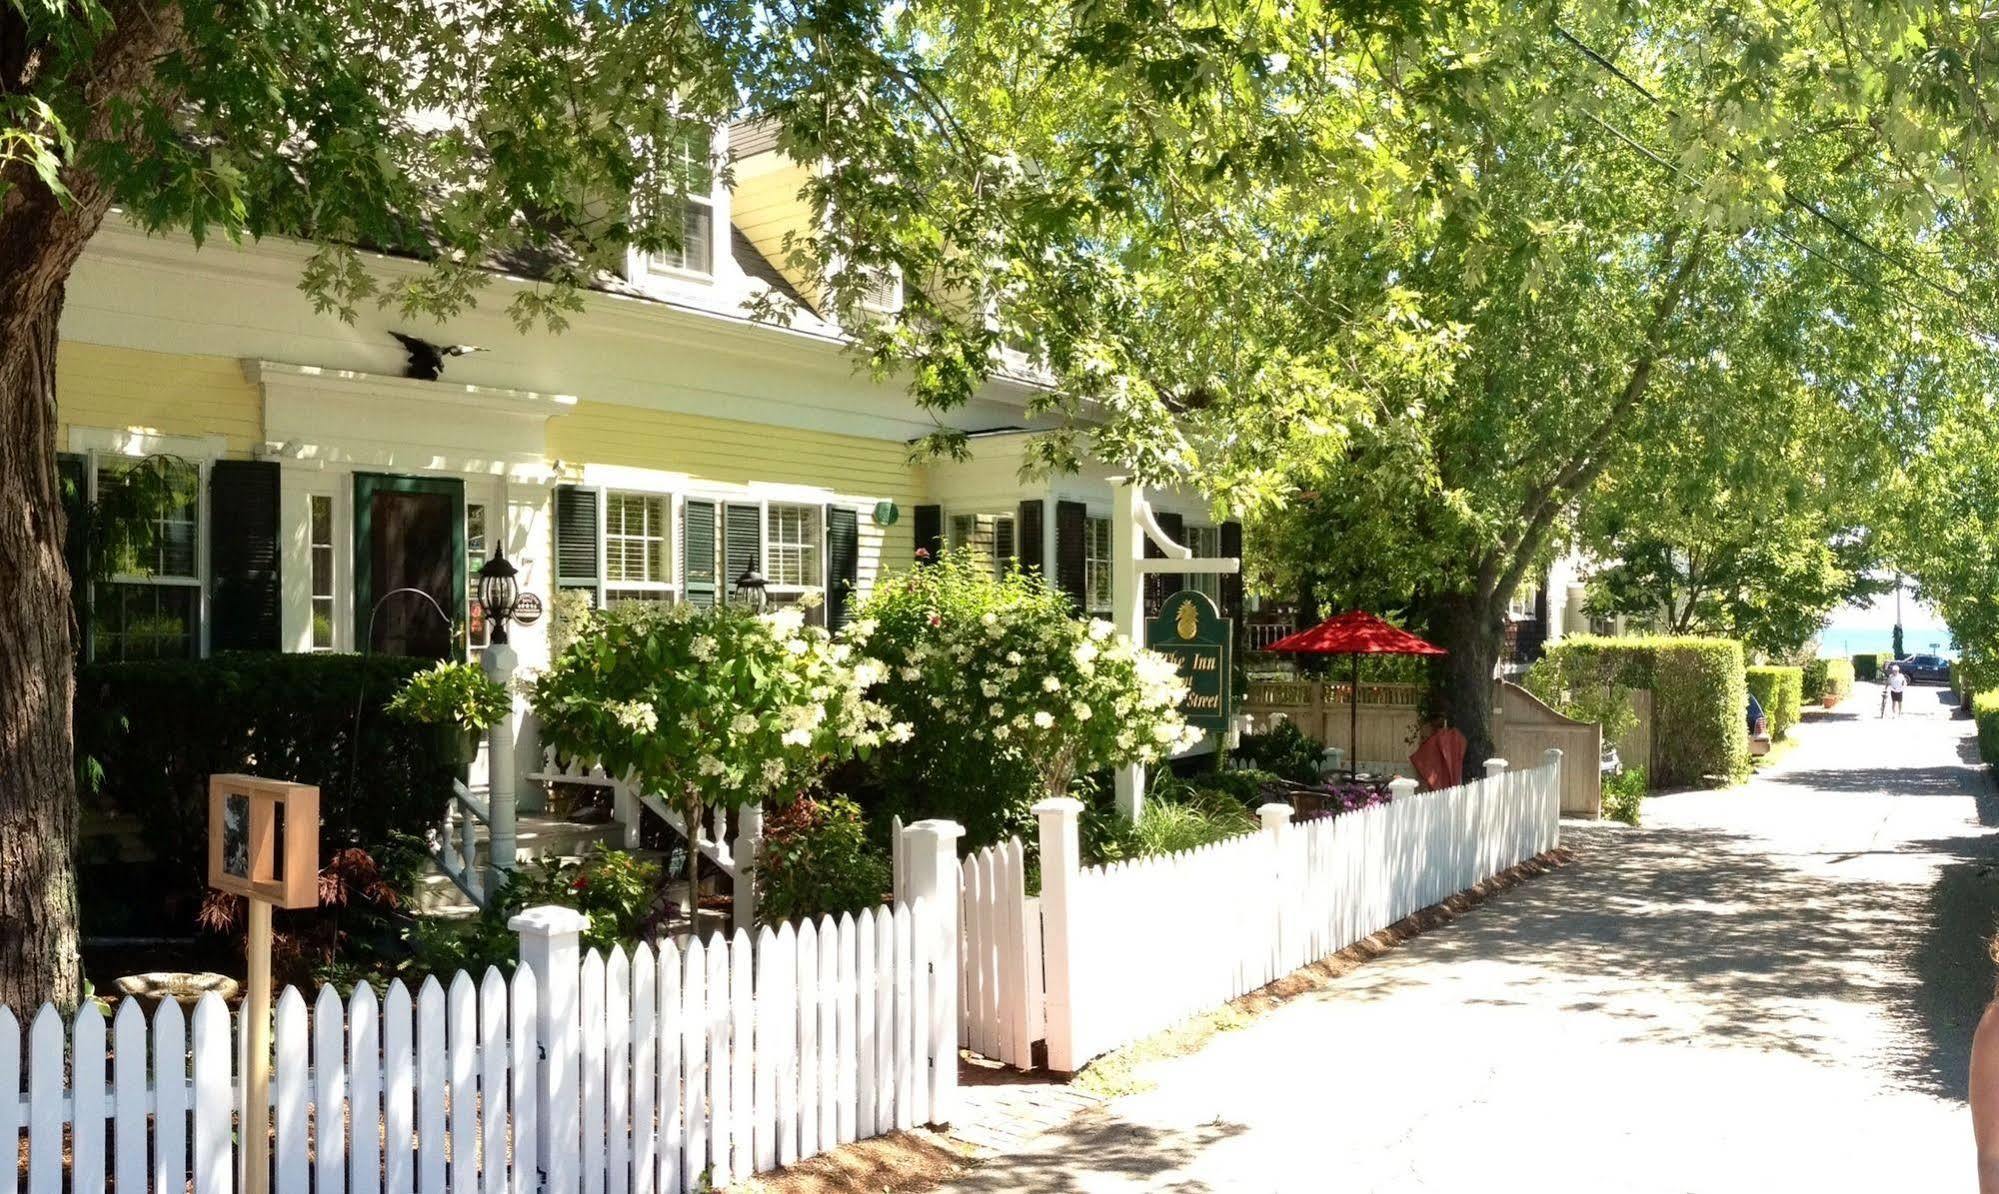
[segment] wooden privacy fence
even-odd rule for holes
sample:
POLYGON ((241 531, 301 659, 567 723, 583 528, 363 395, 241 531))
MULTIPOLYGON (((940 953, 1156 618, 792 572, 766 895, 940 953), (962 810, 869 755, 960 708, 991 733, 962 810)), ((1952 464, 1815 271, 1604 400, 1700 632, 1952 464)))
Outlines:
MULTIPOLYGON (((913 825, 912 888, 939 893, 849 916, 696 940, 579 956, 584 917, 568 908, 536 908, 514 919, 523 961, 513 976, 429 978, 414 996, 398 981, 380 998, 364 985, 347 1001, 323 987, 310 1005, 295 987, 282 992, 274 1016, 272 1184, 276 1194, 668 1194, 717 1187, 863 1137, 948 1119, 958 1089, 955 826, 913 825)), ((108 1177, 118 1194, 231 1194, 245 1184, 235 1135, 246 1059, 241 1019, 211 993, 188 1018, 170 1001, 148 1018, 127 999, 110 1022, 90 1003, 67 1026, 52 1006, 39 1010, 24 1041, 13 1013, 0 1007, 0 1084, 0 1144, 26 1155, 3 1194, 104 1194, 108 1177)))
POLYGON ((1041 883, 1039 899, 1026 899, 1021 845, 1017 839, 968 857, 961 867, 961 1036, 970 1050, 1026 1069, 1036 1041, 1045 1039, 1048 1067, 1062 1071, 1262 986, 1557 845, 1563 754, 1551 748, 1538 766, 1514 771, 1492 759, 1487 776, 1452 788, 1418 794, 1403 780, 1391 802, 1340 815, 1293 822, 1289 805, 1263 806, 1264 830, 1195 850, 1098 867, 1080 866, 1077 801, 1061 798, 1039 804, 1041 883))

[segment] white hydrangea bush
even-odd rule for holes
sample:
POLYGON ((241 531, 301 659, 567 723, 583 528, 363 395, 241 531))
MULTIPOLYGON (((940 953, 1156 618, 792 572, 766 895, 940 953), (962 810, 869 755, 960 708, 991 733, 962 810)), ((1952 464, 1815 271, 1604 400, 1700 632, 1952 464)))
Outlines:
POLYGON ((837 641, 821 628, 805 625, 805 611, 797 605, 759 614, 737 605, 700 606, 629 603, 588 619, 529 688, 544 742, 572 757, 601 764, 609 774, 631 776, 644 791, 657 795, 696 825, 706 808, 754 805, 770 795, 786 799, 811 786, 834 763, 910 737, 911 724, 894 720, 870 691, 884 681, 885 668, 861 654, 866 636, 850 633, 837 641))
POLYGON ((991 576, 980 561, 954 550, 927 565, 884 581, 853 628, 857 647, 882 668, 886 677, 873 692, 897 723, 911 725, 917 744, 893 758, 921 763, 922 774, 908 774, 908 782, 963 785, 979 783, 981 774, 1032 773, 1038 794, 1064 794, 1078 775, 1130 763, 1155 763, 1196 742, 1201 734, 1178 714, 1186 686, 1169 657, 1135 647, 1103 620, 1076 618, 1066 597, 1032 575, 991 576))

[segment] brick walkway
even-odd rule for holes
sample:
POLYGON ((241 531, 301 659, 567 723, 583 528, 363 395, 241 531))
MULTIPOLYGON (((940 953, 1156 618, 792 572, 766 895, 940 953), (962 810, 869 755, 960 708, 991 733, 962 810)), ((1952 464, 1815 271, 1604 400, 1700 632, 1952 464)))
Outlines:
POLYGON ((1052 1080, 1044 1072, 1022 1073, 974 1058, 961 1065, 961 1109, 947 1136, 973 1149, 977 1157, 1016 1152, 1036 1138, 1062 1125, 1080 1112, 1099 1105, 1102 1100, 1066 1084, 1052 1080))

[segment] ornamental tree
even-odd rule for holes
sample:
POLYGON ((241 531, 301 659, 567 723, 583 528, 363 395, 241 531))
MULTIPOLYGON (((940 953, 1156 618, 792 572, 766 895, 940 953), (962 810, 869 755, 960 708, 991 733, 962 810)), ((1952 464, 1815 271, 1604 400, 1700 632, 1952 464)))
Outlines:
POLYGON ((973 843, 995 840, 1032 797, 1066 795, 1077 776, 1124 764, 1157 762, 1199 739, 1177 712, 1186 688, 1170 658, 1135 647, 1101 619, 1078 620, 1067 597, 1034 574, 1011 570, 997 576, 969 549, 951 549, 932 563, 880 581, 855 623, 866 655, 884 674, 875 695, 896 721, 914 728, 912 741, 877 757, 875 771, 890 794, 916 802, 915 812, 958 818, 973 843))
POLYGON ((907 741, 912 729, 864 694, 883 674, 879 664, 853 658, 858 640, 834 642, 823 629, 805 626, 797 606, 761 615, 729 603, 709 607, 628 603, 591 620, 530 687, 544 742, 578 758, 593 761, 667 803, 687 825, 689 899, 695 898, 699 853, 693 847, 707 809, 751 806, 769 797, 787 799, 814 785, 830 764, 868 753, 885 741, 907 741))

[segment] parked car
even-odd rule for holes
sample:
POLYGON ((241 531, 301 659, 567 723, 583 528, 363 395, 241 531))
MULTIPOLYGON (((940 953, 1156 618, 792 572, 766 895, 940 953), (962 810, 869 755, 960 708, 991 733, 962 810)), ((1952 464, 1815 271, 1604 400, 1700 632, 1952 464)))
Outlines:
POLYGON ((1951 680, 1951 663, 1947 658, 1933 654, 1914 654, 1897 662, 1911 683, 1926 683, 1949 684, 1951 680))

